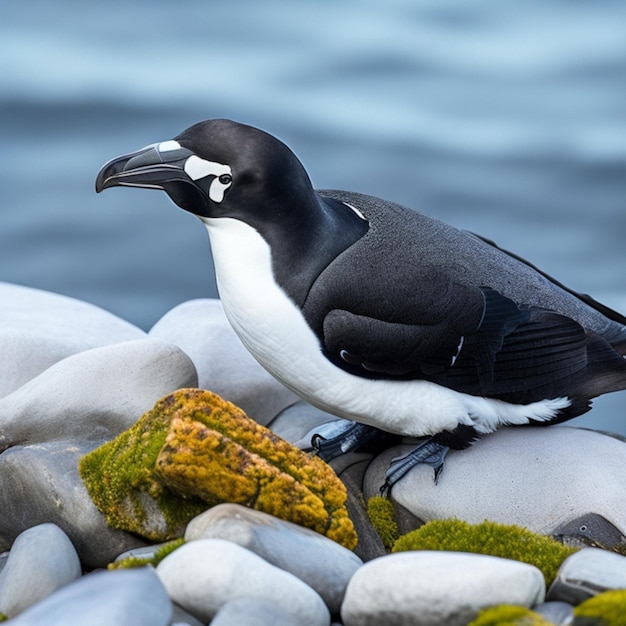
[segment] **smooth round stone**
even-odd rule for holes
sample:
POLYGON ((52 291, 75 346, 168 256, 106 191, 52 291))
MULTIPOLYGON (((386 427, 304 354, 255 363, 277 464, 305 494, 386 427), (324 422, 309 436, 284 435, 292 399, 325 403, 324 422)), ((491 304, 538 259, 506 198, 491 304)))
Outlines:
POLYGON ((548 601, 531 608, 534 612, 538 613, 555 626, 572 626, 574 622, 573 606, 565 602, 557 601, 548 601))
POLYGON ((141 339, 87 350, 63 359, 0 401, 0 452, 15 443, 30 443, 82 437, 87 440, 112 438, 128 428, 160 398, 179 388, 196 386, 197 380, 193 363, 177 346, 150 339, 141 339))
POLYGON ((234 543, 220 539, 200 539, 183 545, 158 564, 156 571, 173 601, 202 621, 209 622, 226 603, 244 596, 265 599, 296 620, 303 626, 328 626, 330 622, 329 611, 320 596, 310 587, 293 575, 274 566, 252 552, 234 543))
POLYGON ((261 367, 241 343, 225 316, 221 302, 217 299, 199 299, 186 302, 167 312, 149 331, 150 337, 180 346, 191 358, 198 371, 199 387, 210 390, 240 407, 251 418, 264 426, 286 407, 298 400, 297 396, 280 383, 261 367))
MULTIPOLYGON (((608 547, 623 540, 626 533, 626 443, 619 439, 594 431, 570 427, 555 426, 551 427, 506 428, 486 436, 466 450, 448 452, 444 466, 436 484, 432 468, 423 464, 415 467, 391 489, 391 499, 421 521, 455 518, 478 524, 486 519, 507 524, 516 524, 545 535, 559 535, 566 539, 579 535, 608 547)), ((412 446, 397 446, 376 457, 365 474, 364 491, 367 498, 377 494, 391 459, 409 451, 412 446)))
POLYGON ((544 575, 536 568, 527 564, 489 556, 455 552, 415 551, 387 555, 368 562, 356 572, 349 584, 341 611, 344 626, 432 626, 439 623, 448 626, 466 626, 483 607, 500 604, 517 604, 529 607, 543 601, 545 593, 544 575))
POLYGON ((242 626, 246 625, 263 626, 301 626, 301 621, 292 615, 288 614, 275 604, 264 599, 256 597, 241 597, 224 604, 211 621, 211 626, 242 626))
POLYGON ((585 548, 573 554, 566 559, 561 566, 554 581, 548 591, 548 600, 561 601, 576 605, 599 593, 614 589, 626 589, 626 557, 613 552, 596 548, 585 548))
POLYGON ((15 446, 0 454, 0 550, 7 550, 19 534, 30 527, 47 522, 55 523, 68 535, 86 569, 104 567, 123 551, 146 544, 135 535, 109 527, 104 517, 92 502, 78 474, 78 460, 102 442, 55 441, 25 446, 15 446))
POLYGON ((171 622, 171 626, 205 626, 205 623, 200 621, 183 609, 177 605, 173 603, 173 614, 171 622))
POLYGON ((146 333, 128 322, 94 305, 62 295, 14 284, 0 282, 0 383, 0 397, 10 393, 58 361, 72 354, 97 347, 146 337, 146 333))
POLYGON ((310 445, 310 441, 311 437, 304 439, 308 433, 313 434, 317 428, 327 423, 338 421, 337 417, 331 414, 321 410, 303 401, 297 401, 280 412, 268 425, 270 429, 284 439, 294 444, 301 444, 302 447, 310 445))
POLYGON ((352 552, 333 541, 313 531, 259 511, 235 504, 225 503, 211 508, 194 519, 188 524, 185 535, 185 541, 212 538, 228 540, 250 550, 270 563, 294 575, 314 589, 322 598, 332 613, 338 613, 350 578, 362 564, 362 560, 352 552))
POLYGON ((46 523, 31 528, 21 533, 16 539, 11 549, 5 566, 0 575, 0 612, 10 617, 14 616, 81 576, 81 566, 76 550, 67 536, 57 525, 46 523))
POLYGON ((97 572, 83 577, 59 590, 41 602, 22 613, 10 623, 14 626, 169 626, 172 618, 172 608, 171 601, 153 569, 147 567, 135 569, 97 572))

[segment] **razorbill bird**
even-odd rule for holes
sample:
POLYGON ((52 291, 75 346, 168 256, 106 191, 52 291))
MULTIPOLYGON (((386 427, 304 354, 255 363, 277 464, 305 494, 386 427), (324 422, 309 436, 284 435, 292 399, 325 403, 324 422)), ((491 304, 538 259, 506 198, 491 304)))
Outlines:
POLYGON ((448 448, 461 449, 502 425, 555 424, 587 412, 595 396, 626 388, 626 318, 587 296, 575 293, 524 260, 475 235, 403 206, 354 192, 315 190, 302 164, 283 142, 258 129, 228 120, 208 120, 192 126, 174 138, 109 161, 97 176, 96 191, 120 185, 164 190, 178 206, 198 216, 208 229, 220 297, 229 320, 245 346, 269 372, 311 404, 347 420, 346 431, 325 443, 323 434, 315 440, 324 458, 355 447, 378 429, 399 435, 428 438, 407 456, 393 461, 387 475, 387 489, 419 461, 431 464, 438 475, 448 448))

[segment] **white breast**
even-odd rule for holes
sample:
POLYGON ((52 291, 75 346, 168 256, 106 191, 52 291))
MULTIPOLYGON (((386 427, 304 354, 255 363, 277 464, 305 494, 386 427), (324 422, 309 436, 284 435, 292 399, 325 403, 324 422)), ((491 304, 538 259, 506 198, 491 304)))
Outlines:
POLYGON ((215 264, 218 289, 228 319, 243 343, 262 366, 288 387, 312 404, 333 414, 382 428, 387 431, 412 436, 433 435, 444 430, 452 430, 460 423, 474 426, 480 432, 491 432, 502 424, 526 424, 529 419, 546 420, 554 416, 557 410, 569 405, 568 399, 547 400, 523 406, 459 393, 427 381, 396 381, 367 379, 352 375, 333 365, 321 352, 319 341, 296 306, 273 279, 270 247, 257 231, 242 221, 230 218, 201 218, 208 230, 215 264))

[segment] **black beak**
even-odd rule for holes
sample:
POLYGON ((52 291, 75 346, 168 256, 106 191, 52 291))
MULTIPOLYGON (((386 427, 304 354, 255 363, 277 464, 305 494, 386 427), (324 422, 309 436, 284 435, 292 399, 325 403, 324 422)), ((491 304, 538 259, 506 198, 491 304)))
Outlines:
POLYGON ((206 194, 185 171, 185 163, 194 153, 175 142, 171 141, 151 145, 133 153, 115 158, 105 164, 98 174, 95 186, 98 193, 110 187, 123 186, 164 190, 179 207, 198 215, 206 214, 207 207, 206 194))

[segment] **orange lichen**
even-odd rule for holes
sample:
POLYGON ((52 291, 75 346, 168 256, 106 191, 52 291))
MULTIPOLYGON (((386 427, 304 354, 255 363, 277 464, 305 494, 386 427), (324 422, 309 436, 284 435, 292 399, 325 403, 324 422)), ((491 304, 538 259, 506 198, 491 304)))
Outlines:
POLYGON ((163 398, 130 429, 80 460, 80 471, 91 497, 113 526, 141 534, 151 539, 160 541, 180 535, 185 524, 202 510, 222 502, 236 502, 313 529, 352 549, 356 544, 356 535, 345 506, 347 496, 345 488, 328 465, 318 458, 308 455, 250 419, 240 409, 211 392, 197 389, 182 389, 163 398))

